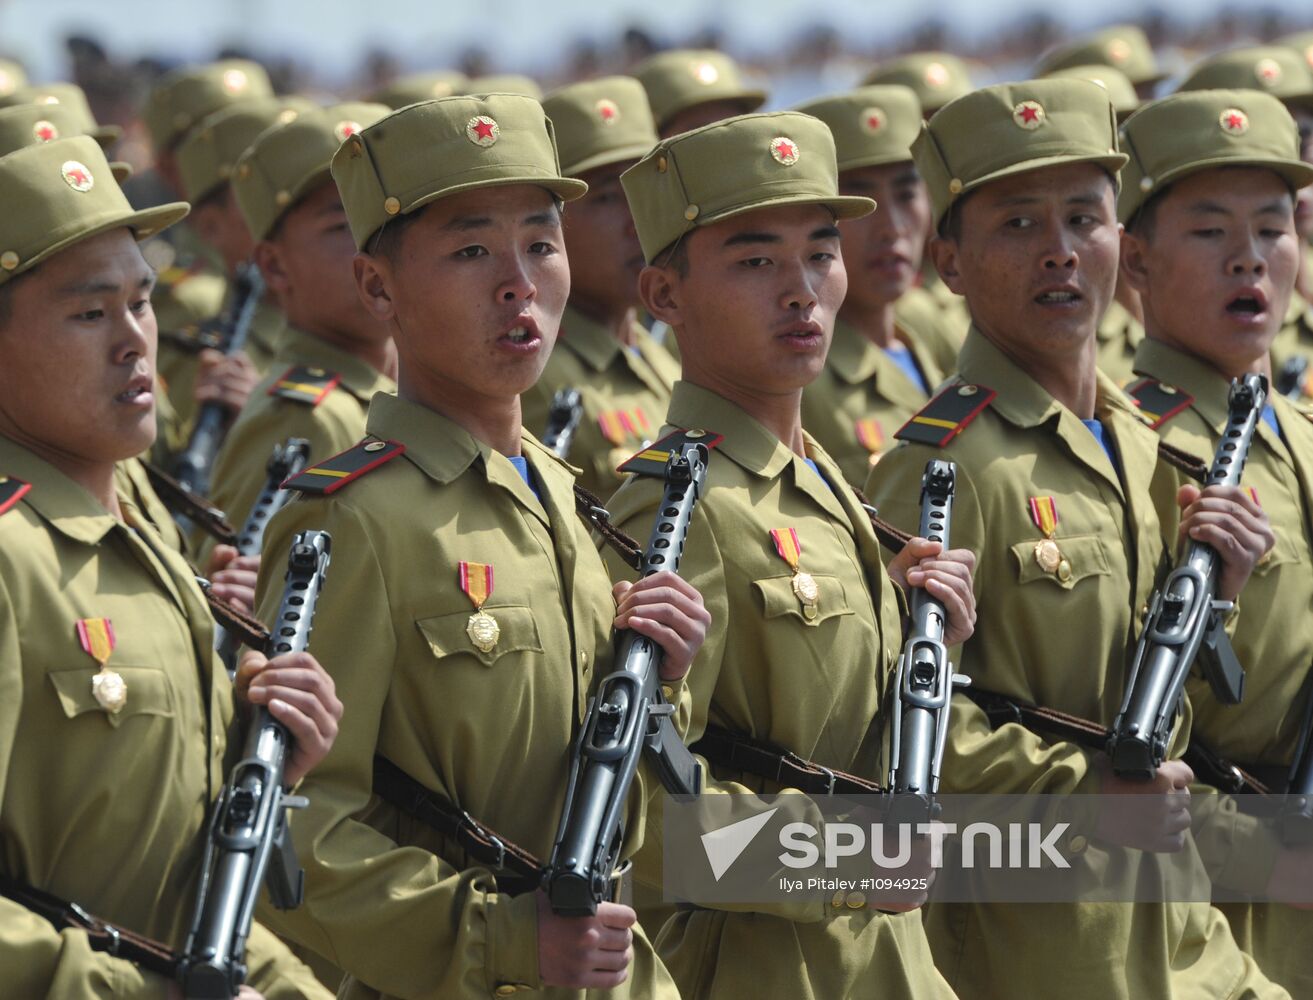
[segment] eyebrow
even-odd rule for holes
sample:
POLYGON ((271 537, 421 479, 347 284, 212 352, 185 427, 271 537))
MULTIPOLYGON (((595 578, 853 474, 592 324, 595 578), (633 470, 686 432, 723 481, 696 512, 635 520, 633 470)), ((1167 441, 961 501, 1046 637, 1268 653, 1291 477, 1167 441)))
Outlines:
MULTIPOLYGON (((1202 215, 1207 214, 1233 215, 1233 211, 1215 202, 1205 200, 1193 203, 1186 208, 1189 213, 1202 215)), ((1287 210, 1287 203, 1278 200, 1267 204, 1257 209, 1253 214, 1257 215, 1276 214, 1285 214, 1287 210)))
MULTIPOLYGON (((467 232, 492 227, 493 219, 488 216, 457 216, 443 226, 443 230, 458 232, 467 232)), ((555 225, 559 224, 559 216, 552 209, 531 214, 522 220, 522 226, 534 226, 555 225)))
MULTIPOLYGON (((1033 205, 1046 200, 1036 195, 1020 194, 996 201, 995 206, 1001 208, 1008 208, 1033 205)), ((1064 205, 1096 205, 1101 203, 1103 199, 1101 193, 1087 192, 1080 194, 1074 195, 1066 199, 1064 205)))
MULTIPOLYGON (((61 287, 55 292, 59 297, 70 298, 119 292, 122 287, 119 283, 108 281, 93 281, 81 282, 61 287)), ((156 278, 155 272, 151 271, 144 276, 136 285, 134 290, 145 290, 152 286, 156 278)))
MULTIPOLYGON (((762 244, 778 244, 782 242, 782 238, 778 234, 749 231, 735 234, 726 239, 723 246, 728 247, 743 245, 762 244)), ((827 225, 813 231, 808 238, 812 241, 827 239, 838 238, 841 234, 835 225, 827 225)))

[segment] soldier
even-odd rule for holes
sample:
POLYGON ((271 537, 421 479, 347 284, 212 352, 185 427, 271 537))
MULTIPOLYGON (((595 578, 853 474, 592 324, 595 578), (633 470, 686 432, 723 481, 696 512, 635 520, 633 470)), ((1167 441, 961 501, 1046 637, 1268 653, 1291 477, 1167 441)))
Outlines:
POLYGON ((572 204, 562 221, 571 268, 571 291, 559 338, 541 378, 522 398, 523 420, 532 433, 542 434, 554 394, 562 388, 579 390, 583 412, 567 460, 583 470, 578 483, 601 497, 611 495, 623 479, 615 468, 652 438, 669 401, 669 392, 680 370, 677 362, 638 323, 638 274, 643 265, 642 254, 620 183, 620 174, 656 144, 657 136, 643 87, 631 77, 612 77, 563 87, 543 103, 555 129, 563 174, 588 183, 588 193, 572 204))
MULTIPOLYGON (((1180 92, 1216 89, 1255 89, 1279 99, 1291 113, 1305 138, 1313 131, 1313 70, 1295 50, 1281 46, 1236 49, 1212 56, 1196 66, 1179 88, 1180 92)), ((1281 328, 1272 344, 1273 380, 1278 392, 1305 400, 1313 395, 1313 305, 1296 291, 1291 297, 1281 328)), ((1300 234, 1306 238, 1313 234, 1313 216, 1306 207, 1302 220, 1296 220, 1302 227, 1300 234)), ((1313 144, 1303 146, 1302 154, 1306 162, 1313 163, 1313 144)))
MULTIPOLYGON (((663 645, 673 702, 709 619, 694 589, 669 572, 614 589, 576 509, 572 473, 521 428, 519 397, 539 376, 558 328, 569 285, 557 203, 582 195, 585 184, 560 176, 550 124, 537 101, 503 94, 442 99, 404 107, 348 139, 334 157, 333 170, 356 244, 355 281, 367 308, 391 329, 399 357, 399 393, 372 398, 364 443, 299 475, 289 486, 306 494, 274 517, 266 539, 273 550, 308 524, 328 530, 334 538, 334 574, 347 585, 325 590, 312 642, 350 706, 336 748, 302 789, 312 803, 293 828, 307 873, 305 906, 268 917, 293 939, 330 959, 347 973, 340 997, 485 997, 538 988, 552 998, 627 985, 621 993, 672 998, 673 986, 627 906, 603 901, 593 918, 560 917, 550 910, 542 893, 491 870, 493 850, 467 855, 469 830, 483 827, 543 858, 550 850, 563 803, 570 752, 593 679, 609 671, 612 625, 632 627, 663 645), (433 827, 433 815, 456 811, 479 826, 433 827), (390 776, 376 787, 375 767, 390 776)), ((642 788, 636 788, 629 832, 641 838, 642 788)), ((263 607, 276 597, 273 576, 261 580, 263 607)))
POLYGON ((1133 84, 1141 100, 1151 99, 1157 85, 1167 76, 1158 65, 1153 49, 1144 31, 1136 25, 1122 25, 1110 26, 1077 38, 1065 44, 1057 46, 1044 55, 1035 69, 1035 77, 1045 77, 1057 70, 1078 66, 1097 64, 1107 65, 1122 72, 1133 84))
POLYGON ((385 105, 395 110, 411 104, 464 92, 468 80, 465 75, 456 71, 438 71, 412 74, 398 78, 371 95, 370 102, 385 105))
POLYGON ((89 134, 108 152, 122 135, 122 128, 115 125, 102 126, 96 122, 85 94, 77 84, 58 82, 39 86, 24 86, 14 90, 0 99, 0 107, 38 107, 48 109, 60 119, 60 124, 66 134, 89 134))
POLYGON ((17 89, 27 84, 27 74, 21 64, 13 60, 5 58, 0 58, 0 96, 5 96, 17 89))
MULTIPOLYGON (((948 606, 950 643, 965 639, 974 621, 969 552, 939 553, 939 544, 914 539, 885 571, 871 520, 834 461, 801 426, 802 389, 820 374, 846 282, 836 221, 857 218, 873 210, 869 198, 839 195, 834 140, 821 121, 795 112, 738 117, 663 141, 622 178, 649 265, 640 276, 644 304, 676 332, 685 359, 684 379, 675 386, 662 441, 704 440, 715 449, 684 550, 682 572, 703 593, 716 626, 689 676, 692 716, 686 738, 698 741, 712 724, 726 730, 728 740, 755 738, 872 782, 883 778, 882 707, 901 640, 899 586, 925 586, 948 606)), ((935 970, 918 912, 882 913, 858 891, 808 902, 718 910, 682 905, 661 931, 660 954, 686 996, 844 997, 877 991, 888 998, 952 996, 935 970)), ((621 468, 637 474, 608 503, 617 521, 637 531, 650 522, 663 492, 653 462, 641 453, 621 468)), ((738 773, 713 755, 706 780, 708 791, 780 791, 781 785, 738 773)), ((640 855, 636 878, 660 889, 660 857, 640 855)))
MULTIPOLYGON (((941 275, 968 300, 974 322, 959 358, 959 374, 896 435, 903 443, 874 468, 867 488, 882 514, 904 528, 918 524, 917 486, 928 458, 942 457, 957 464, 953 541, 976 551, 978 612, 987 623, 961 649, 959 668, 990 713, 963 695, 956 695, 942 774, 946 792, 1154 794, 1124 825, 1112 810, 1100 809, 1098 825, 1069 837, 1066 849, 1094 874, 1117 865, 1140 885, 1160 884, 1175 867, 1149 851, 1184 851, 1187 864, 1199 861, 1185 835, 1190 768, 1177 759, 1188 735, 1188 711, 1168 760, 1149 783, 1114 777, 1102 749, 1022 728, 1018 705, 1036 705, 1092 720, 1095 733, 1114 721, 1140 616, 1173 540, 1163 526, 1179 502, 1182 534, 1214 546, 1223 556, 1219 596, 1232 600, 1273 538, 1261 508, 1240 488, 1176 489, 1172 469, 1158 460, 1158 441, 1115 385, 1095 368, 1095 329, 1114 288, 1119 246, 1115 208, 1116 172, 1123 166, 1114 113, 1103 90, 1084 81, 1053 79, 985 88, 943 108, 912 149, 929 187, 939 237, 930 246, 941 275), (1124 856, 1127 845, 1147 852, 1124 856)), ((937 961, 963 998, 1033 995, 1060 981, 1069 997, 1283 996, 1238 948, 1221 914, 1204 902, 1003 904, 985 901, 931 906, 926 923, 937 961)))
POLYGON ((877 210, 863 219, 846 221, 840 226, 850 284, 837 320, 824 371, 803 393, 802 423, 834 460, 849 484, 863 485, 870 467, 893 443, 892 432, 923 406, 946 371, 955 367, 957 344, 937 323, 923 321, 927 314, 933 319, 937 312, 932 303, 916 309, 915 299, 929 299, 928 293, 913 286, 921 270, 925 233, 929 230, 930 206, 924 184, 911 161, 910 145, 920 130, 921 116, 917 95, 907 87, 888 85, 861 88, 849 94, 805 104, 796 109, 824 120, 835 138, 841 194, 874 199, 877 210))
POLYGON ((356 292, 351 261, 355 253, 340 196, 329 172, 332 157, 344 139, 388 114, 384 105, 355 103, 304 112, 291 122, 267 130, 250 146, 235 167, 232 186, 254 246, 254 258, 287 318, 268 371, 228 434, 214 466, 214 503, 244 522, 266 483, 266 467, 274 447, 293 437, 308 441, 311 461, 318 462, 349 448, 364 436, 367 404, 375 392, 395 392, 395 361, 389 328, 367 311, 356 292))
MULTIPOLYGON (((0 399, 0 681, 5 691, 0 719, 0 791, 4 804, 1 968, 8 996, 178 997, 177 986, 160 974, 108 953, 109 937, 57 926, 13 899, 26 885, 84 906, 104 920, 180 948, 194 909, 210 806, 224 780, 236 708, 229 678, 212 653, 213 623, 193 573, 114 483, 115 463, 146 450, 155 432, 152 392, 155 328, 150 306, 152 272, 135 243, 185 215, 185 204, 133 212, 95 141, 85 135, 21 149, 0 160, 0 195, 8 207, 0 226, 0 399)), ((286 780, 294 783, 327 752, 341 711, 330 680, 312 656, 295 653, 269 661, 250 653, 242 668, 246 703, 265 704, 296 738, 286 780)), ((250 939, 251 985, 269 997, 327 997, 308 972, 257 924, 250 939)))
MULTIPOLYGON (((1300 251, 1294 223, 1294 190, 1313 182, 1313 168, 1299 160, 1298 132, 1290 116, 1273 97, 1251 91, 1202 90, 1156 101, 1128 121, 1124 146, 1131 155, 1117 209, 1126 226, 1121 267, 1145 302, 1148 336, 1137 351, 1135 368, 1144 376, 1128 389, 1165 442, 1194 454, 1213 455, 1226 422, 1228 382, 1250 370, 1271 375, 1269 351, 1294 285, 1300 251)), ((1188 682, 1193 714, 1191 740, 1196 773, 1205 783, 1222 780, 1203 760, 1233 760, 1280 791, 1290 771, 1310 693, 1310 638, 1303 628, 1280 627, 1313 614, 1313 570, 1309 560, 1313 503, 1313 430, 1306 415, 1280 395, 1273 396, 1252 444, 1243 473, 1277 531, 1276 543, 1246 585, 1232 645, 1247 674, 1244 703, 1224 708, 1196 678, 1188 682)), ((1237 940, 1268 975, 1299 998, 1313 993, 1313 965, 1304 946, 1313 917, 1280 904, 1222 904, 1237 940)), ((1292 869, 1294 852, 1286 852, 1267 885, 1233 884, 1235 860, 1217 877, 1222 888, 1279 898, 1281 888, 1308 889, 1309 851, 1303 848, 1304 869, 1292 869)), ((1227 845, 1255 868, 1280 852, 1256 832, 1257 820, 1243 816, 1228 821, 1227 845)), ((1199 846, 1209 860, 1205 834, 1199 846)))
POLYGON ((634 68, 633 74, 644 86, 659 135, 663 138, 733 116, 755 111, 765 103, 767 92, 748 85, 742 78, 741 70, 732 58, 716 50, 671 50, 650 56, 634 68))

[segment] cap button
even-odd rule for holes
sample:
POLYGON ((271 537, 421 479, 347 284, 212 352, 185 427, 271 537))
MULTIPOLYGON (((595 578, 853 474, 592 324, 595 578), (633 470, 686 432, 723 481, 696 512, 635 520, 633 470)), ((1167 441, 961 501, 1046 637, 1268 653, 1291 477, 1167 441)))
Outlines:
POLYGON ((275 195, 274 202, 279 207, 286 207, 289 203, 291 199, 290 193, 285 190, 280 190, 275 195))
POLYGON ((688 221, 692 221, 696 219, 700 211, 698 205, 690 205, 685 209, 684 216, 688 221))
POLYGON ((0 256, 0 265, 4 270, 11 271, 17 268, 20 263, 20 258, 18 254, 12 250, 3 252, 0 256))
POLYGON ((668 168, 668 162, 666 156, 662 155, 657 158, 657 169, 659 173, 665 173, 668 168))
POLYGON ((954 195, 960 194, 963 188, 963 183, 959 178, 954 178, 949 181, 948 188, 949 192, 954 195))
POLYGON ((251 168, 249 163, 244 163, 238 166, 237 177, 240 180, 244 180, 248 179, 251 173, 251 168))
POLYGON ((400 201, 395 197, 389 196, 384 203, 384 210, 389 215, 397 215, 400 211, 400 201))
POLYGON ((978 391, 978 387, 973 384, 964 384, 959 387, 958 394, 963 397, 976 395, 978 391))

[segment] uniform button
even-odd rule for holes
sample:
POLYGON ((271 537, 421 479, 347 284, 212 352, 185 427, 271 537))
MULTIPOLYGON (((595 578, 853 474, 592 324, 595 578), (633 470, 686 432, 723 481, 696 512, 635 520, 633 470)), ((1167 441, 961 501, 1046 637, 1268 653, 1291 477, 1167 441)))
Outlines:
POLYGON ((846 904, 848 908, 854 910, 863 909, 866 905, 866 895, 860 891, 854 891, 848 894, 846 904))
POLYGON ((833 894, 831 902, 832 907, 836 908, 840 908, 843 906, 846 893, 842 890, 838 890, 833 894))
POLYGON ((1070 563, 1064 559, 1059 564, 1057 568, 1057 575, 1060 580, 1065 583, 1070 581, 1072 577, 1072 568, 1070 563))
POLYGON ((376 452, 386 447, 386 442, 376 440, 366 443, 363 447, 363 449, 368 452, 376 452))
POLYGON ((524 984, 513 984, 505 983, 497 986, 495 990, 495 995, 500 996, 509 996, 522 991, 529 990, 528 986, 524 984))
POLYGON ((581 654, 581 662, 582 666, 586 669, 588 665, 588 655, 586 651, 581 654))
POLYGON ((966 397, 975 395, 979 391, 977 386, 973 384, 963 384, 958 389, 958 395, 966 397))
POLYGON ((661 687, 662 695, 668 702, 673 696, 673 687, 664 683, 661 687))
POLYGON ((400 203, 398 199, 390 196, 384 200, 384 210, 389 215, 397 215, 400 211, 400 203))
POLYGON ((1088 846, 1088 839, 1082 835, 1078 834, 1069 839, 1068 846, 1069 850, 1075 854, 1080 854, 1084 853, 1088 846))

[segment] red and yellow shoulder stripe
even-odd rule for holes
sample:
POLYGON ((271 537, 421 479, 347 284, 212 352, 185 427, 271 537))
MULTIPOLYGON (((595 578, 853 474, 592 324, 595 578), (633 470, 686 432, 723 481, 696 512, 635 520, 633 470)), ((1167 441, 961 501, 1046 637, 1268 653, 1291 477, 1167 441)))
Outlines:
POLYGON ((1142 418, 1154 429, 1159 428, 1188 407, 1195 401, 1192 395, 1151 377, 1145 376, 1126 386, 1125 391, 1139 411, 1142 418))
POLYGON ((723 440, 723 435, 700 429, 676 431, 643 449, 617 467, 617 471, 645 476, 664 477, 668 459, 671 452, 679 450, 686 443, 701 444, 712 450, 723 440))
POLYGON ((996 391, 984 386, 970 383, 961 383, 949 386, 933 398, 895 433, 895 439, 943 447, 964 430, 989 404, 997 395, 996 391))
POLYGON ((311 405, 317 407, 341 381, 341 375, 317 367, 305 366, 292 366, 268 390, 269 395, 311 405))
POLYGON ((399 442, 368 439, 347 450, 303 471, 282 483, 282 488, 309 494, 326 495, 334 493, 350 482, 359 478, 405 452, 405 446, 399 442))

